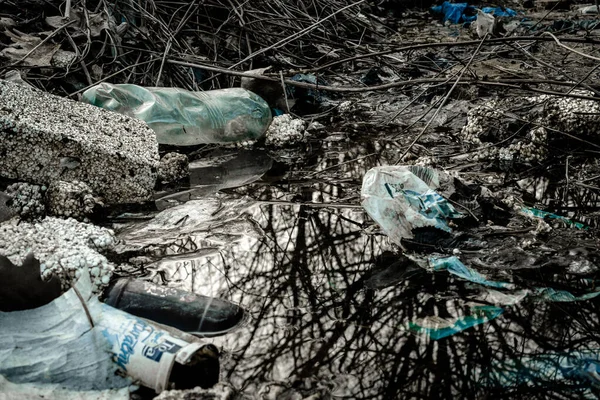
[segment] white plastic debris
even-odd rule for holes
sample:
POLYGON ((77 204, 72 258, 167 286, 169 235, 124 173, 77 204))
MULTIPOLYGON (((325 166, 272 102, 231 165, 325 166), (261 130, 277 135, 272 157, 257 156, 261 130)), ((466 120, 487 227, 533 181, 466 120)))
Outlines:
POLYGON ((439 172, 429 168, 416 166, 382 166, 370 169, 364 176, 361 191, 362 205, 372 219, 377 222, 394 243, 400 245, 403 238, 409 239, 414 237, 412 229, 430 227, 450 232, 451 228, 447 225, 447 219, 457 218, 461 216, 448 201, 434 191, 439 185, 439 172))
MULTIPOLYGON (((114 389, 131 386, 131 380, 116 375, 117 366, 112 360, 109 343, 103 336, 101 329, 93 329, 80 299, 74 289, 70 290, 45 306, 29 310, 14 312, 0 312, 0 374, 13 383, 58 384, 64 389, 73 391, 114 389)), ((100 303, 96 297, 91 297, 90 280, 84 275, 77 285, 78 292, 86 302, 92 320, 99 320, 100 303)))
POLYGON ((47 305, 35 309, 13 312, 0 312, 0 375, 15 384, 57 384, 65 391, 98 391, 127 388, 135 382, 154 389, 158 393, 171 387, 170 382, 186 382, 185 374, 193 374, 210 385, 218 377, 219 369, 218 361, 205 360, 206 356, 218 357, 218 349, 206 345, 200 340, 186 334, 186 341, 179 334, 185 335, 173 328, 167 331, 152 323, 102 303, 91 293, 92 285, 88 271, 84 268, 82 275, 73 288, 47 305), (194 369, 174 373, 174 363, 194 369), (198 375, 208 365, 217 369, 206 376, 198 375))
POLYGON ((474 24, 476 32, 479 38, 484 38, 488 34, 493 35, 495 28, 496 22, 494 16, 486 13, 479 9, 477 9, 477 18, 474 24))
MULTIPOLYGON (((529 119, 533 128, 523 132, 525 137, 515 137, 512 141, 501 146, 494 144, 505 138, 506 133, 503 121, 510 120, 512 116, 508 111, 504 113, 500 110, 508 110, 514 106, 515 99, 492 100, 469 111, 467 117, 467 124, 462 128, 461 135, 464 143, 470 148, 477 150, 474 156, 475 160, 498 160, 501 166, 510 166, 515 162, 543 162, 548 155, 548 142, 553 136, 560 135, 557 131, 578 136, 600 134, 600 106, 596 101, 547 95, 517 99, 527 106, 522 107, 533 111, 525 118, 529 119)), ((573 94, 592 96, 591 93, 584 91, 574 91, 573 94)))
POLYGON ((0 374, 0 399, 5 400, 20 400, 24 399, 35 400, 58 399, 65 400, 130 400, 130 392, 128 387, 117 389, 111 389, 92 391, 76 391, 63 389, 60 384, 38 384, 28 383, 16 384, 9 381, 0 374))

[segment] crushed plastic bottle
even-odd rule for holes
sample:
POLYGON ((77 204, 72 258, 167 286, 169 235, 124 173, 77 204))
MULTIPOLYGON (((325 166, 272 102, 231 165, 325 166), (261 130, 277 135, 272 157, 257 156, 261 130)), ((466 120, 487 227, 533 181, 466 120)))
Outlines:
POLYGON ((176 88, 152 87, 142 87, 130 84, 116 84, 102 83, 84 91, 82 101, 144 121, 156 132, 158 144, 185 146, 212 143, 231 143, 258 139, 264 135, 271 122, 272 116, 268 104, 259 96, 243 88, 234 88, 200 92, 193 92, 176 88))

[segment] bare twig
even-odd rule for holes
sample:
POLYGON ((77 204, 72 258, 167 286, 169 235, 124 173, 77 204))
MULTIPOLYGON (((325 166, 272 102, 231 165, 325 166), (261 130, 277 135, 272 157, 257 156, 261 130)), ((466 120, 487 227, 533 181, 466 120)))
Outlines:
POLYGON ((592 56, 590 55, 574 49, 563 44, 556 36, 549 32, 543 32, 543 34, 551 36, 558 45, 574 53, 593 60, 600 61, 599 57, 592 56))
POLYGON ((418 135, 406 149, 402 154, 396 164, 399 163, 426 131, 433 121, 454 90, 458 83, 473 61, 475 57, 478 53, 489 34, 487 33, 481 40, 480 45, 476 49, 473 54, 466 66, 464 66, 455 82, 446 95, 434 114, 418 135))

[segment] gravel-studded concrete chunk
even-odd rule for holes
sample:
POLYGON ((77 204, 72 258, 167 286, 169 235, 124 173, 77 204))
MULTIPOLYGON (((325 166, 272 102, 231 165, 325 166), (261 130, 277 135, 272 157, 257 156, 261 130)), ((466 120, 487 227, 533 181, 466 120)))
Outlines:
POLYGON ((82 180, 99 196, 109 203, 126 203, 142 201, 150 198, 156 179, 159 160, 157 143, 154 132, 143 122, 106 110, 0 80, 0 176, 46 185, 58 180, 69 182, 82 180))

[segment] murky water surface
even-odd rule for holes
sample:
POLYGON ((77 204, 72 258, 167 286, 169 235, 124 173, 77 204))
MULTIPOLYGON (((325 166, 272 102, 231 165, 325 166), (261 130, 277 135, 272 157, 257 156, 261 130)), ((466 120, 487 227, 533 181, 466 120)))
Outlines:
MULTIPOLYGON (((528 295, 526 291, 511 291, 479 285, 443 271, 432 272, 406 264, 362 209, 359 196, 362 177, 371 166, 392 163, 397 155, 393 147, 379 142, 350 143, 341 135, 330 135, 324 150, 302 158, 293 153, 272 158, 263 151, 203 154, 207 164, 195 163, 191 184, 203 186, 158 196, 166 209, 172 202, 199 199, 219 199, 209 213, 215 217, 201 229, 156 253, 158 260, 144 271, 144 278, 204 294, 228 299, 244 306, 249 311, 246 324, 225 336, 209 339, 223 350, 222 378, 246 393, 273 398, 340 398, 597 398, 600 358, 598 297, 577 301, 548 301, 528 295)), ((575 295, 595 292, 595 275, 573 276, 557 270, 535 267, 510 280, 534 287, 568 289, 575 295)), ((500 271, 499 277, 508 280, 508 271, 500 271)))

